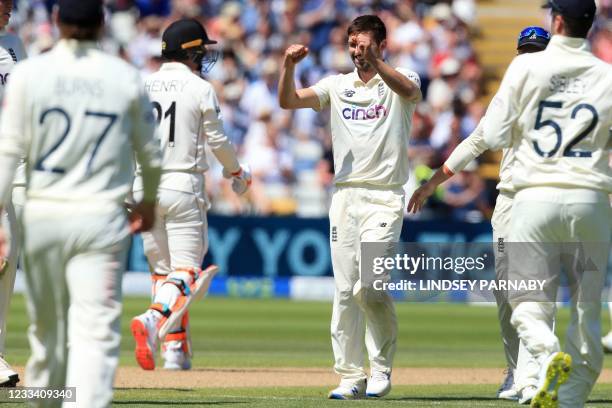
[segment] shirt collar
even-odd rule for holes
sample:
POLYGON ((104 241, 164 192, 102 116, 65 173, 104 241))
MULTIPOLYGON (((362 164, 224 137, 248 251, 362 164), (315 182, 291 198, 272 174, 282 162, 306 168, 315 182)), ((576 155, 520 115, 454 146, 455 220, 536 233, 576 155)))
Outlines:
POLYGON ((160 70, 160 71, 179 70, 183 70, 191 72, 191 69, 186 65, 182 63, 178 62, 166 62, 161 65, 160 70))
POLYGON ((79 50, 96 49, 100 49, 97 41, 84 41, 73 39, 60 39, 55 47, 60 50, 65 50, 73 52, 79 50))
POLYGON ((578 51, 590 51, 590 46, 586 39, 582 38, 570 37, 558 34, 553 35, 548 46, 552 45, 553 47, 566 48, 578 51))
POLYGON ((358 71, 355 67, 352 73, 351 72, 353 83, 356 86, 366 86, 369 84, 374 84, 382 80, 382 79, 378 73, 373 77, 370 80, 367 84, 362 81, 358 74, 358 71))

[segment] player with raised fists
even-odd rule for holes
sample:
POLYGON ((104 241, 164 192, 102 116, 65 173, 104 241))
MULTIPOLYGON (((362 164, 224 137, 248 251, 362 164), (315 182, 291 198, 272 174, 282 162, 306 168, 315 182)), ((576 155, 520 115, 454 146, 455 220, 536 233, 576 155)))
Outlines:
MULTIPOLYGON (((149 99, 144 91, 138 71, 122 60, 101 51, 97 44, 104 27, 103 0, 59 0, 57 18, 61 39, 51 51, 18 64, 12 72, 3 103, 3 113, 0 124, 0 203, 7 204, 14 173, 21 157, 26 157, 27 192, 22 219, 24 230, 23 247, 28 311, 31 323, 28 332, 31 354, 26 368, 25 381, 27 387, 60 388, 76 387, 76 407, 108 407, 112 400, 112 388, 119 359, 121 300, 121 284, 129 243, 130 230, 124 204, 133 180, 133 161, 135 156, 141 168, 144 194, 134 209, 141 217, 142 230, 151 229, 154 220, 155 200, 160 175, 161 153, 155 137, 149 99)), ((0 245, 0 257, 6 250, 0 245)), ((44 400, 57 405, 57 400, 44 400)))
MULTIPOLYGON (((510 322, 512 310, 505 296, 496 292, 496 297, 501 333, 507 365, 507 375, 497 393, 499 399, 517 400, 521 403, 529 403, 535 394, 539 372, 539 367, 525 348, 520 346, 520 340, 516 331, 510 322)), ((495 120, 494 116, 482 119, 472 134, 459 144, 450 155, 441 168, 437 170, 431 178, 414 192, 409 201, 408 212, 415 213, 421 209, 426 199, 433 195, 437 187, 457 173, 489 148, 484 141, 483 126, 484 120, 495 120)), ((511 210, 515 191, 511 178, 511 167, 514 161, 514 154, 510 148, 505 148, 503 152, 499 170, 500 182, 497 186, 499 192, 491 222, 493 229, 493 243, 507 241, 511 210)), ((541 27, 531 26, 522 30, 518 37, 517 54, 544 51, 550 40, 550 33, 541 27)), ((495 251, 497 279, 502 279, 507 270, 507 263, 501 252, 495 251)))
MULTIPOLYGON (((0 386, 14 386, 19 380, 18 375, 3 358, 6 335, 6 320, 14 285, 19 255, 20 238, 17 223, 23 205, 25 184, 24 163, 21 163, 13 182, 12 198, 1 213, 2 224, 7 226, 9 246, 7 258, 0 257, 0 386)), ((0 0, 0 99, 2 95, 10 77, 10 72, 16 63, 26 58, 24 47, 19 37, 5 30, 11 16, 13 5, 11 0, 0 0)))
MULTIPOLYGON (((208 247, 206 214, 209 204, 205 192, 204 172, 208 169, 205 147, 206 142, 223 167, 224 177, 232 179, 232 187, 237 194, 245 194, 250 184, 251 178, 248 167, 238 163, 234 148, 224 133, 218 99, 212 85, 200 76, 201 72, 207 72, 215 61, 214 52, 205 47, 217 42, 209 39, 205 30, 196 19, 182 19, 171 24, 162 35, 162 55, 165 60, 159 71, 145 79, 145 88, 152 100, 152 108, 157 119, 163 156, 162 175, 157 201, 156 226, 149 232, 143 233, 144 251, 149 263, 153 279, 152 304, 148 310, 132 320, 131 328, 136 344, 135 354, 137 362, 144 369, 154 369, 158 340, 162 340, 162 355, 165 369, 182 370, 190 369, 192 352, 190 343, 187 307, 193 299, 204 294, 216 270, 215 265, 203 271, 201 266, 208 247)), ((134 187, 134 195, 139 198, 143 188, 137 176, 134 187)))
POLYGON ((609 195, 612 191, 612 172, 608 157, 611 146, 610 129, 612 125, 612 67, 592 54, 586 39, 596 14, 595 0, 548 0, 545 6, 551 9, 552 40, 543 52, 517 56, 509 67, 500 86, 487 111, 484 126, 484 142, 493 149, 511 147, 516 155, 512 169, 512 182, 516 190, 512 209, 508 241, 514 245, 521 244, 521 253, 514 255, 508 251, 510 273, 537 273, 552 277, 547 298, 542 301, 511 299, 513 310, 511 321, 522 341, 542 367, 538 392, 532 401, 532 407, 583 407, 602 367, 603 355, 601 340, 601 297, 609 255, 611 222, 609 195), (559 340, 552 329, 552 320, 555 314, 556 284, 562 263, 576 285, 572 288, 571 319, 566 335, 565 352, 561 352, 559 340), (559 256, 569 246, 572 258, 559 256))
POLYGON ((354 72, 324 78, 312 87, 296 90, 294 81, 295 65, 307 55, 308 49, 302 45, 291 45, 286 51, 279 83, 279 104, 284 109, 311 108, 318 111, 329 106, 331 110, 331 128, 335 173, 335 186, 330 211, 330 242, 332 263, 336 287, 331 325, 332 343, 335 359, 335 370, 341 377, 340 385, 329 393, 330 399, 348 399, 385 396, 390 390, 393 359, 396 347, 397 323, 394 305, 390 293, 375 290, 371 285, 362 284, 359 265, 361 242, 398 242, 403 220, 404 196, 403 187, 408 177, 408 158, 406 153, 414 109, 421 97, 419 77, 415 72, 400 68, 395 69, 382 60, 386 45, 386 27, 379 17, 372 15, 363 15, 352 21, 348 28, 348 51, 355 66, 354 72), (364 366, 364 356, 366 348, 369 356, 371 373, 369 381, 364 366))

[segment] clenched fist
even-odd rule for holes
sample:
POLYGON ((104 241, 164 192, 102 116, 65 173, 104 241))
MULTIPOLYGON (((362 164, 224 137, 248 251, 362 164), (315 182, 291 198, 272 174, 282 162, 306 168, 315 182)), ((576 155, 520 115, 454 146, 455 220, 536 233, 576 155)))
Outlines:
POLYGON ((307 47, 303 45, 299 44, 291 44, 287 49, 285 53, 285 65, 289 64, 294 65, 300 62, 304 58, 305 58, 309 51, 307 47))

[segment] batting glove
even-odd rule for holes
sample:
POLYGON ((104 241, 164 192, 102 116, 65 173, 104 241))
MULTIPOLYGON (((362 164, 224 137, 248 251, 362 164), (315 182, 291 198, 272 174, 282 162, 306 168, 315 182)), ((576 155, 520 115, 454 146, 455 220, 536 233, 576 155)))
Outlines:
POLYGON ((223 175, 225 178, 232 179, 232 189, 236 194, 241 195, 245 193, 248 189, 251 184, 252 179, 250 169, 248 165, 241 165, 238 171, 231 173, 227 170, 223 168, 223 175))

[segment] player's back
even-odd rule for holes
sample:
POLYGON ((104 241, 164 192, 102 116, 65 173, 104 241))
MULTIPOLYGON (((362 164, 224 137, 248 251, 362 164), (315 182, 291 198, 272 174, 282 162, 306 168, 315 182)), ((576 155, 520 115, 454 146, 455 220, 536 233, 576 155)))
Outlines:
POLYGON ((138 72, 126 63, 97 49, 92 42, 79 42, 72 40, 62 40, 52 51, 26 61, 15 69, 12 80, 25 81, 22 107, 28 112, 24 124, 26 143, 29 147, 28 155, 28 197, 66 201, 86 201, 102 203, 110 201, 122 203, 129 189, 132 179, 133 154, 131 135, 134 124, 132 117, 139 101, 140 82, 138 72))
POLYGON ((207 106, 207 102, 214 99, 214 93, 212 85, 193 73, 185 64, 177 62, 169 62, 163 64, 159 71, 148 76, 145 80, 145 88, 151 100, 155 117, 159 126, 158 132, 163 156, 162 167, 163 172, 175 171, 180 172, 203 173, 208 167, 206 160, 204 147, 205 139, 202 129, 203 121, 203 111, 207 109, 218 109, 218 104, 211 103, 207 106))
POLYGON ((525 82, 515 84, 519 94, 517 108, 520 112, 517 125, 514 129, 513 137, 521 139, 514 147, 517 163, 513 168, 512 181, 517 188, 536 186, 553 186, 569 188, 585 188, 612 192, 612 176, 608 161, 609 130, 612 125, 612 67, 593 56, 584 40, 555 35, 546 50, 539 53, 520 56, 520 63, 528 71, 523 77, 525 82))

